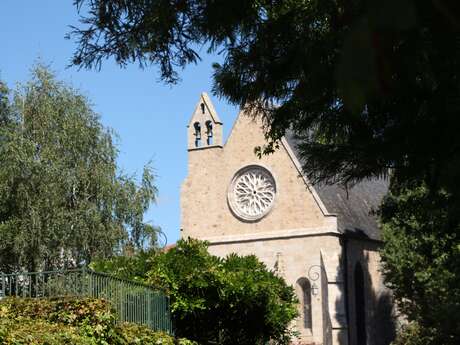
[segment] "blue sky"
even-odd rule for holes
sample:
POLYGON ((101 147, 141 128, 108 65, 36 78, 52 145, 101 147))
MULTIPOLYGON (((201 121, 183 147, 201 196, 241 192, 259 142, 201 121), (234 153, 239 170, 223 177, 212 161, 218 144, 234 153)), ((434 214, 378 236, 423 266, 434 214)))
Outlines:
MULTIPOLYGON (((93 102, 95 111, 99 113, 104 125, 114 129, 119 135, 119 166, 125 173, 141 175, 144 164, 151 160, 156 171, 159 191, 159 201, 147 213, 145 219, 161 227, 166 234, 169 243, 176 241, 179 235, 180 219, 179 194, 180 185, 187 173, 186 126, 201 91, 211 92, 212 61, 220 61, 220 56, 203 56, 203 61, 197 65, 189 66, 181 73, 182 81, 177 85, 171 87, 158 81, 158 75, 155 68, 141 70, 134 64, 122 70, 111 61, 107 61, 100 72, 67 68, 75 47, 74 43, 63 38, 69 30, 69 25, 76 25, 79 19, 71 0, 1 0, 0 5, 0 77, 12 89, 19 83, 27 81, 30 76, 30 70, 37 58, 50 65, 60 79, 69 83, 81 90, 93 102)), ((224 125, 224 133, 227 137, 238 110, 229 104, 210 95, 224 125)))

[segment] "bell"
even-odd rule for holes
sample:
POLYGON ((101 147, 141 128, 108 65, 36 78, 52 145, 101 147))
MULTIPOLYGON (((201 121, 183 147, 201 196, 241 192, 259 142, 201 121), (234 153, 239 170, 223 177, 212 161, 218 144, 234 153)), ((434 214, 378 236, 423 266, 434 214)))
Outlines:
POLYGON ((205 124, 206 124, 207 134, 208 137, 212 137, 213 136, 212 127, 212 123, 209 119, 205 124))
POLYGON ((201 126, 199 122, 195 122, 194 125, 196 139, 199 140, 201 139, 201 126))

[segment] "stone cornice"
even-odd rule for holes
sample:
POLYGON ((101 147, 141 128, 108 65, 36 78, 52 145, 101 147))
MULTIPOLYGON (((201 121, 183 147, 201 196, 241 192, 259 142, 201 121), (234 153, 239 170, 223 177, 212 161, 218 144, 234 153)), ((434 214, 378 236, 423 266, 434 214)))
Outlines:
POLYGON ((212 245, 234 243, 259 241, 294 238, 318 236, 341 236, 342 234, 338 232, 336 226, 325 226, 327 227, 306 228, 292 229, 280 231, 262 232, 258 233, 244 234, 232 235, 218 236, 200 237, 201 240, 207 241, 212 245))

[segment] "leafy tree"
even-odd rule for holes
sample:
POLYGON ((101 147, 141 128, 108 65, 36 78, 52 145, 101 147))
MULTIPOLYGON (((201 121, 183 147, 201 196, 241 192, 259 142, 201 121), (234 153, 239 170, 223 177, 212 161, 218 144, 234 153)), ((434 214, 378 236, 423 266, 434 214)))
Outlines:
POLYGON ((73 65, 89 68, 100 68, 103 60, 112 57, 122 66, 136 61, 142 66, 159 65, 162 80, 171 83, 178 81, 177 70, 200 59, 199 51, 204 46, 223 55, 224 63, 214 65, 214 92, 239 105, 259 109, 267 125, 267 137, 272 141, 261 151, 270 153, 287 128, 292 128, 302 140, 300 151, 308 165, 306 171, 312 180, 351 182, 367 177, 386 175, 391 167, 401 180, 422 177, 433 183, 441 183, 458 192, 459 185, 454 178, 459 175, 460 142, 459 95, 460 52, 458 48, 460 11, 456 1, 370 0, 342 1, 338 0, 304 1, 263 0, 259 1, 189 0, 166 1, 160 0, 74 0, 82 14, 80 27, 75 27, 69 36, 76 39, 78 46, 73 59, 73 65))
POLYGON ((33 71, 32 80, 17 90, 11 102, 2 97, 2 118, 5 125, 0 127, 0 271, 51 269, 82 265, 97 257, 108 257, 126 245, 143 246, 146 238, 154 236, 154 229, 143 221, 143 215, 150 203, 154 201, 157 193, 150 166, 145 167, 140 186, 132 178, 117 172, 116 162, 117 151, 113 143, 113 133, 102 126, 86 98, 76 90, 56 80, 47 68, 39 65, 33 71))
POLYGON ((161 229, 153 227, 149 227, 145 229, 150 242, 144 241, 143 246, 133 246, 131 243, 124 246, 122 251, 116 255, 106 258, 97 258, 90 263, 90 268, 98 272, 103 272, 122 279, 132 280, 147 284, 147 274, 151 268, 151 263, 152 257, 159 253, 160 247, 157 235, 161 233, 161 229))
POLYGON ((172 314, 178 336, 188 338, 202 344, 222 344, 261 345, 269 342, 275 344, 289 344, 291 334, 289 325, 296 315, 296 298, 292 287, 287 286, 283 279, 273 274, 254 256, 240 257, 234 254, 222 259, 207 253, 207 243, 189 239, 179 241, 176 247, 154 257, 152 261, 152 268, 149 274, 149 281, 167 292, 171 298, 172 314))
POLYGON ((9 111, 8 106, 8 89, 5 84, 0 81, 0 125, 6 125, 7 117, 8 119, 7 115, 9 111))
POLYGON ((158 248, 154 247, 146 249, 140 248, 132 252, 123 251, 120 255, 116 255, 109 258, 100 258, 90 263, 90 266, 94 271, 107 273, 118 278, 137 281, 143 283, 147 283, 147 274, 151 267, 151 259, 158 252, 158 248))
POLYGON ((407 315, 408 320, 413 321, 413 325, 405 329, 409 336, 400 336, 398 344, 449 345, 460 344, 460 214, 457 202, 446 191, 431 190, 424 184, 404 185, 393 183, 392 191, 385 201, 381 209, 385 244, 382 251, 383 268, 387 284, 392 288, 400 311, 407 315))

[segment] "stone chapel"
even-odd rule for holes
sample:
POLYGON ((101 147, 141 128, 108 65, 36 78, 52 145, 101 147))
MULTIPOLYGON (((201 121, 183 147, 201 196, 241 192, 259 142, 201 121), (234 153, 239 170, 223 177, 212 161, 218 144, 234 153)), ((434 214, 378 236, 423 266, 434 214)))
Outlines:
POLYGON ((388 345, 394 336, 393 311, 390 292, 385 288, 379 269, 378 249, 381 243, 379 228, 372 212, 379 204, 388 189, 388 181, 376 179, 362 182, 347 190, 337 185, 312 185, 302 172, 294 140, 288 136, 284 137, 278 150, 259 159, 253 149, 264 144, 264 134, 259 122, 241 111, 226 142, 223 142, 222 123, 207 94, 203 92, 188 125, 188 175, 181 186, 181 238, 190 237, 208 241, 210 253, 221 256, 234 252, 242 255, 255 254, 262 261, 295 288, 299 301, 299 316, 293 326, 300 336, 292 342, 296 344, 350 345, 388 345))

